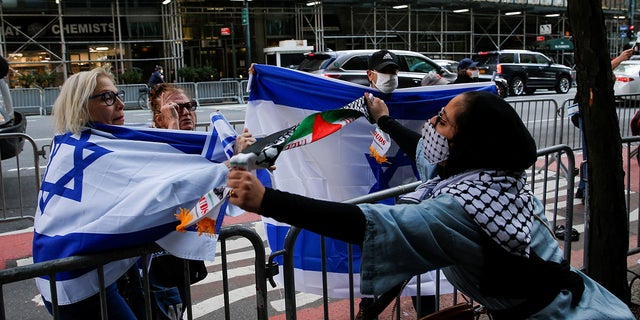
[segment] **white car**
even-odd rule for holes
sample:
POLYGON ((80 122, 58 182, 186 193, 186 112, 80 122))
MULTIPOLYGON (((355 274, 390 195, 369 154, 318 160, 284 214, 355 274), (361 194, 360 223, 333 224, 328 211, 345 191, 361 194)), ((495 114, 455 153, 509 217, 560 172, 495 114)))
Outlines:
POLYGON ((640 60, 628 60, 623 62, 613 70, 615 78, 614 87, 614 92, 616 99, 625 100, 640 100, 640 60))
POLYGON ((441 59, 433 59, 434 62, 445 68, 453 73, 457 73, 457 71, 458 61, 449 60, 441 59))

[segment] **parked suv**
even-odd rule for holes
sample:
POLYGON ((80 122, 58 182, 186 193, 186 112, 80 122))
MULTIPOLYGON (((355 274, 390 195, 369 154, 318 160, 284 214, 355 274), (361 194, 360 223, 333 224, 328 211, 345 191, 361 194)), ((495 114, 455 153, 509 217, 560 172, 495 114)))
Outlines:
MULTIPOLYGON (((341 51, 317 52, 309 53, 298 67, 299 70, 356 83, 369 87, 369 84, 366 72, 368 65, 369 56, 379 50, 345 50, 341 51)), ((456 74, 449 71, 439 65, 426 56, 416 52, 400 50, 389 50, 397 55, 399 61, 398 84, 398 88, 416 87, 421 85, 421 82, 427 72, 435 71, 449 82, 453 82, 456 78, 456 74)))
POLYGON ((507 80, 509 87, 509 93, 513 95, 532 94, 538 89, 545 89, 554 90, 558 93, 567 93, 571 87, 572 79, 571 68, 566 66, 554 63, 550 58, 541 53, 527 50, 504 50, 500 51, 481 52, 473 56, 473 60, 479 62, 478 66, 481 78, 487 79, 492 77, 493 73, 507 80))

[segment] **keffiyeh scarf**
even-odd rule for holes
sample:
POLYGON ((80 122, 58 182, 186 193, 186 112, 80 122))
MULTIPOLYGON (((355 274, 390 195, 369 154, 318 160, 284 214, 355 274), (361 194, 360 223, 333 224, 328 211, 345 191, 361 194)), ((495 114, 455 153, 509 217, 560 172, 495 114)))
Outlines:
POLYGON ((410 203, 416 203, 430 197, 434 197, 442 193, 451 194, 474 220, 485 234, 507 251, 525 257, 529 257, 534 208, 532 200, 533 195, 529 187, 526 183, 526 175, 523 171, 518 177, 503 171, 489 170, 475 170, 453 176, 444 180, 438 178, 432 179, 422 184, 413 192, 402 197, 399 202, 410 203))

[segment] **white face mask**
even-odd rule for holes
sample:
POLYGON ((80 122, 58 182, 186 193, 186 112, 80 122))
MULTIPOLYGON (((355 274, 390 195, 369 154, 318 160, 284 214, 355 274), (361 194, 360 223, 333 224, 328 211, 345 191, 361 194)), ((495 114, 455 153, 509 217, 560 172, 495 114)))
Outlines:
POLYGON ((436 164, 448 159, 449 151, 449 146, 447 138, 442 135, 436 131, 434 125, 427 121, 424 125, 422 131, 422 140, 424 151, 424 155, 426 159, 429 164, 436 164))
POLYGON ((398 86, 398 79, 396 74, 387 74, 381 73, 374 71, 377 75, 377 79, 375 85, 375 87, 383 93, 387 94, 393 92, 398 86))
POLYGON ((472 70, 471 73, 471 78, 478 78, 479 76, 479 71, 477 70, 472 70))

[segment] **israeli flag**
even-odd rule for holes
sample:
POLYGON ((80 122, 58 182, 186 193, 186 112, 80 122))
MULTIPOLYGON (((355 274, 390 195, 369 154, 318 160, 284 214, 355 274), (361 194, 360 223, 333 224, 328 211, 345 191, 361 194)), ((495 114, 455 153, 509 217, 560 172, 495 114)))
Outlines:
MULTIPOLYGON (((374 89, 356 84, 314 75, 294 70, 264 65, 255 65, 255 73, 251 79, 249 103, 247 107, 245 126, 256 136, 267 135, 295 125, 312 113, 339 108, 369 92, 385 100, 393 118, 418 132, 425 121, 433 116, 454 97, 463 92, 474 90, 496 92, 495 84, 488 82, 450 85, 428 86, 395 90, 392 94, 385 95, 374 89)), ((364 118, 360 118, 330 136, 308 145, 283 152, 276 162, 276 169, 273 173, 273 185, 278 189, 319 199, 338 201, 344 201, 391 187, 416 181, 418 174, 413 160, 395 145, 387 154, 389 163, 377 163, 369 153, 375 127, 364 118)), ((323 294, 321 273, 323 269, 320 238, 318 234, 302 230, 297 239, 294 250, 294 261, 296 290, 316 294, 323 294)), ((325 245, 327 254, 328 292, 331 298, 349 298, 349 277, 348 244, 334 239, 326 239, 325 245)), ((263 219, 272 253, 282 249, 289 226, 271 219, 263 219)), ((427 295, 435 293, 435 274, 423 275, 422 293, 427 295)), ((360 266, 360 252, 358 246, 353 246, 354 264, 353 271, 358 274, 360 266)), ((450 292, 452 287, 443 279, 441 293, 450 292)), ((356 296, 359 296, 359 275, 354 278, 356 296)), ((416 285, 410 285, 407 294, 415 294, 416 285)))
MULTIPOLYGON (((40 189, 35 217, 33 251, 34 263, 77 255, 88 254, 145 244, 155 241, 172 254, 185 259, 214 260, 217 237, 200 236, 194 231, 179 233, 174 230, 179 223, 174 216, 180 208, 191 209, 204 194, 215 188, 226 185, 228 169, 222 162, 228 159, 225 151, 236 137, 231 131, 218 129, 226 120, 219 115, 211 117, 221 122, 209 132, 184 131, 96 124, 93 128, 85 128, 78 134, 65 133, 54 136, 51 154, 40 189)), ((70 304, 84 299, 99 292, 97 271, 84 269, 56 274, 58 300, 60 304, 70 304)), ((136 258, 113 262, 105 266, 105 282, 108 286, 117 279, 135 262, 136 258)), ((51 301, 48 277, 36 278, 36 283, 44 298, 51 301)))

